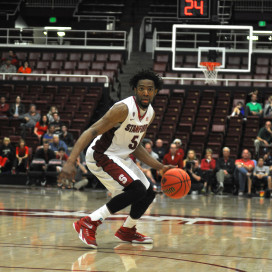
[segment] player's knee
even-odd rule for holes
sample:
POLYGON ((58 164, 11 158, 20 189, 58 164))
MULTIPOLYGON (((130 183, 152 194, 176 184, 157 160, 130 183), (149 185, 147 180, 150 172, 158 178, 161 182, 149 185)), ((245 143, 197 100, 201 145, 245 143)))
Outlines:
POLYGON ((134 180, 129 186, 125 188, 125 192, 127 190, 133 190, 134 194, 140 197, 144 196, 144 194, 145 196, 147 191, 146 188, 143 183, 139 180, 134 180))

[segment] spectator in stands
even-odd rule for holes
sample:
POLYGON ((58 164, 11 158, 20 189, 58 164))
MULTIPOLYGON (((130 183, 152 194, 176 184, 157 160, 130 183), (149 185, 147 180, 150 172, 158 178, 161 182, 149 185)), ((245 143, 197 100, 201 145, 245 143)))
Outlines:
POLYGON ((15 102, 16 103, 11 104, 10 108, 9 113, 12 118, 19 118, 17 117, 22 116, 25 112, 25 107, 21 102, 21 97, 19 96, 17 96, 15 102))
POLYGON ((259 155, 259 151, 260 147, 264 147, 267 148, 272 146, 272 136, 271 123, 272 122, 268 121, 264 124, 266 125, 260 129, 258 133, 257 139, 254 141, 255 151, 255 156, 258 157, 259 155))
POLYGON ((13 65, 9 59, 7 59, 5 63, 2 65, 1 65, 0 69, 0 73, 16 73, 17 69, 16 70, 16 66, 13 65))
POLYGON ((245 110, 242 102, 240 100, 234 108, 233 111, 229 117, 233 117, 238 116, 244 117, 245 115, 245 110))
POLYGON ((9 53, 9 55, 6 59, 6 60, 9 59, 12 65, 17 66, 18 64, 18 59, 15 52, 12 50, 10 50, 9 53))
MULTIPOLYGON (((157 188, 156 181, 153 176, 151 167, 141 161, 137 161, 137 165, 140 169, 142 171, 153 186, 154 190, 158 189, 157 188)), ((154 159, 158 160, 159 158, 158 154, 153 151, 151 143, 147 142, 144 145, 144 146, 147 151, 154 159)))
POLYGON ((51 150, 53 150, 56 154, 57 155, 60 148, 64 148, 64 149, 67 154, 68 151, 67 146, 63 141, 59 139, 59 135, 58 134, 54 134, 53 136, 53 140, 51 144, 50 142, 50 146, 51 150))
POLYGON ((1 147, 0 148, 0 172, 7 172, 11 170, 12 168, 14 157, 14 150, 11 144, 10 139, 11 138, 6 137, 3 139, 3 143, 1 147))
POLYGON ((22 66, 19 67, 17 72, 19 73, 23 73, 28 74, 32 72, 32 70, 29 66, 29 65, 28 61, 24 61, 22 66))
POLYGON ((263 114, 264 112, 264 117, 272 117, 272 96, 269 96, 267 103, 265 104, 263 114))
POLYGON ((153 149, 154 152, 158 154, 159 158, 159 161, 162 161, 164 156, 166 152, 164 147, 163 146, 163 140, 161 139, 157 139, 155 145, 155 147, 153 149))
POLYGON ((62 128, 62 134, 60 136, 60 140, 64 141, 66 144, 68 148, 68 151, 71 151, 73 147, 74 143, 74 139, 72 133, 68 132, 67 127, 66 125, 62 125, 61 130, 62 128))
POLYGON ((183 165, 184 169, 187 163, 188 162, 195 162, 196 158, 197 160, 196 155, 194 150, 188 150, 186 159, 183 161, 183 165))
POLYGON ((6 103, 6 99, 3 95, 0 99, 0 116, 4 116, 7 117, 9 113, 9 104, 6 103))
POLYGON ((263 110, 261 104, 257 102, 257 95, 256 93, 252 93, 251 97, 251 101, 250 102, 246 104, 245 115, 246 117, 251 115, 254 116, 261 116, 263 112, 263 110))
POLYGON ((80 157, 78 157, 76 163, 76 172, 75 179, 72 181, 75 182, 74 188, 78 190, 81 190, 88 185, 88 179, 82 175, 89 173, 88 172, 86 168, 80 161, 80 157))
POLYGON ((235 163, 234 160, 229 157, 230 155, 230 150, 228 147, 224 147, 223 150, 223 157, 219 158, 216 163, 216 178, 218 186, 218 190, 217 192, 218 194, 222 194, 224 189, 224 182, 227 180, 231 180, 233 176, 235 167, 235 163))
POLYGON ((42 139, 45 133, 47 132, 48 128, 48 120, 47 115, 43 115, 41 118, 36 124, 34 128, 34 133, 38 138, 40 142, 41 143, 42 143, 42 139))
POLYGON ((183 167, 183 159, 181 155, 177 154, 177 148, 176 144, 172 143, 170 146, 169 153, 166 154, 163 159, 163 164, 167 165, 169 164, 173 165, 177 165, 178 167, 182 169, 183 167))
POLYGON ((216 162, 212 157, 212 149, 208 148, 207 147, 205 154, 205 159, 204 157, 201 161, 201 165, 202 175, 204 182, 204 189, 207 195, 209 194, 211 190, 214 183, 215 174, 216 162))
POLYGON ((56 106, 51 106, 49 112, 48 111, 47 115, 49 122, 50 123, 54 122, 53 114, 56 113, 58 113, 58 110, 56 106))
POLYGON ((198 191, 199 195, 200 194, 203 187, 202 172, 199 166, 199 162, 197 159, 192 161, 187 161, 185 166, 185 170, 188 174, 190 176, 191 182, 191 187, 190 192, 194 191, 198 191))
POLYGON ((177 148, 177 154, 182 156, 182 160, 184 157, 184 151, 181 147, 182 145, 182 141, 180 139, 176 139, 172 142, 175 144, 176 144, 177 148))
MULTIPOLYGON (((267 189, 267 196, 272 197, 272 187, 271 176, 269 176, 269 168, 268 166, 264 166, 264 160, 263 158, 259 158, 258 162, 254 169, 253 176, 253 186, 256 188, 260 188, 260 186, 262 191, 265 186, 267 189)), ((249 196, 251 196, 251 190, 249 190, 249 196)), ((248 187, 251 187, 251 185, 252 184, 248 183, 248 187)))
POLYGON ((16 148, 16 157, 14 160, 14 162, 12 172, 14 174, 20 172, 25 172, 27 171, 28 163, 29 150, 28 146, 25 145, 25 141, 22 139, 20 139, 19 142, 18 146, 16 148))
POLYGON ((30 107, 29 112, 20 116, 19 116, 21 120, 22 118, 23 123, 21 123, 22 131, 22 137, 25 138, 26 134, 26 129, 28 128, 33 129, 38 121, 40 120, 40 115, 36 110, 36 106, 33 104, 31 104, 30 107))
MULTIPOLYGON (((234 177, 239 186, 239 196, 243 196, 243 195, 245 191, 247 182, 251 185, 251 176, 255 166, 254 161, 250 160, 250 152, 246 149, 245 148, 242 152, 242 158, 235 161, 235 165, 236 167, 234 173, 234 177)), ((249 190, 251 194, 251 186, 247 186, 250 188, 249 190)))
POLYGON ((56 134, 60 135, 62 132, 61 128, 63 125, 64 124, 60 121, 60 117, 58 113, 56 111, 54 114, 53 112, 53 117, 54 121, 49 124, 51 124, 55 126, 55 134, 56 134))
POLYGON ((61 146, 58 150, 58 153, 56 153, 56 159, 58 159, 62 161, 62 162, 66 162, 68 159, 68 155, 66 153, 64 148, 62 147, 61 146))
POLYGON ((55 126, 53 125, 49 125, 49 127, 47 133, 46 132, 43 136, 43 142, 47 142, 50 143, 53 141, 53 137, 55 130, 55 126))
POLYGON ((270 150, 268 150, 264 155, 263 157, 264 161, 264 165, 266 166, 270 166, 268 167, 272 166, 272 155, 270 150))

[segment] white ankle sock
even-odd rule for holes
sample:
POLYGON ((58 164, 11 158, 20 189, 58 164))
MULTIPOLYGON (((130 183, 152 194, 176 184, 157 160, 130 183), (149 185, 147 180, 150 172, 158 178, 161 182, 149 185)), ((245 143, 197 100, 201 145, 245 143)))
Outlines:
POLYGON ((132 219, 129 215, 123 225, 123 227, 131 228, 135 226, 137 223, 138 219, 132 219))
POLYGON ((90 217, 92 221, 98 221, 98 220, 102 221, 107 218, 110 214, 110 213, 106 205, 103 206, 95 211, 88 216, 90 217))

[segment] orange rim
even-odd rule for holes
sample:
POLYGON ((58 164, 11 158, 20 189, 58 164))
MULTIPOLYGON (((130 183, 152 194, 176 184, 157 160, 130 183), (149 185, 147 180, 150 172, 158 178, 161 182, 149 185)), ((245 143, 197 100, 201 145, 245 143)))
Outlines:
POLYGON ((201 62, 200 65, 205 67, 208 69, 206 70, 213 71, 215 67, 217 67, 221 65, 221 63, 217 62, 201 62))

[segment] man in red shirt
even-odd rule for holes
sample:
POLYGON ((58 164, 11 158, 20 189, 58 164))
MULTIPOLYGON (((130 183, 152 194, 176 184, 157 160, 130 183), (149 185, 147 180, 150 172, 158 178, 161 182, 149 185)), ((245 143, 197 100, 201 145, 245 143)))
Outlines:
POLYGON ((163 159, 163 164, 166 165, 170 164, 172 165, 176 165, 180 168, 183 168, 183 157, 181 155, 177 154, 177 148, 176 144, 172 143, 170 146, 170 148, 169 153, 166 154, 163 159))
POLYGON ((6 103, 6 99, 3 95, 0 99, 0 116, 8 116, 9 108, 9 104, 6 103))
POLYGON ((255 166, 254 161, 253 162, 250 158, 250 154, 249 150, 245 149, 242 152, 242 158, 235 161, 235 164, 236 168, 234 172, 234 177, 237 183, 238 181, 239 185, 239 196, 243 196, 243 195, 245 191, 247 181, 248 183, 248 189, 250 192, 251 186, 251 176, 255 166))

